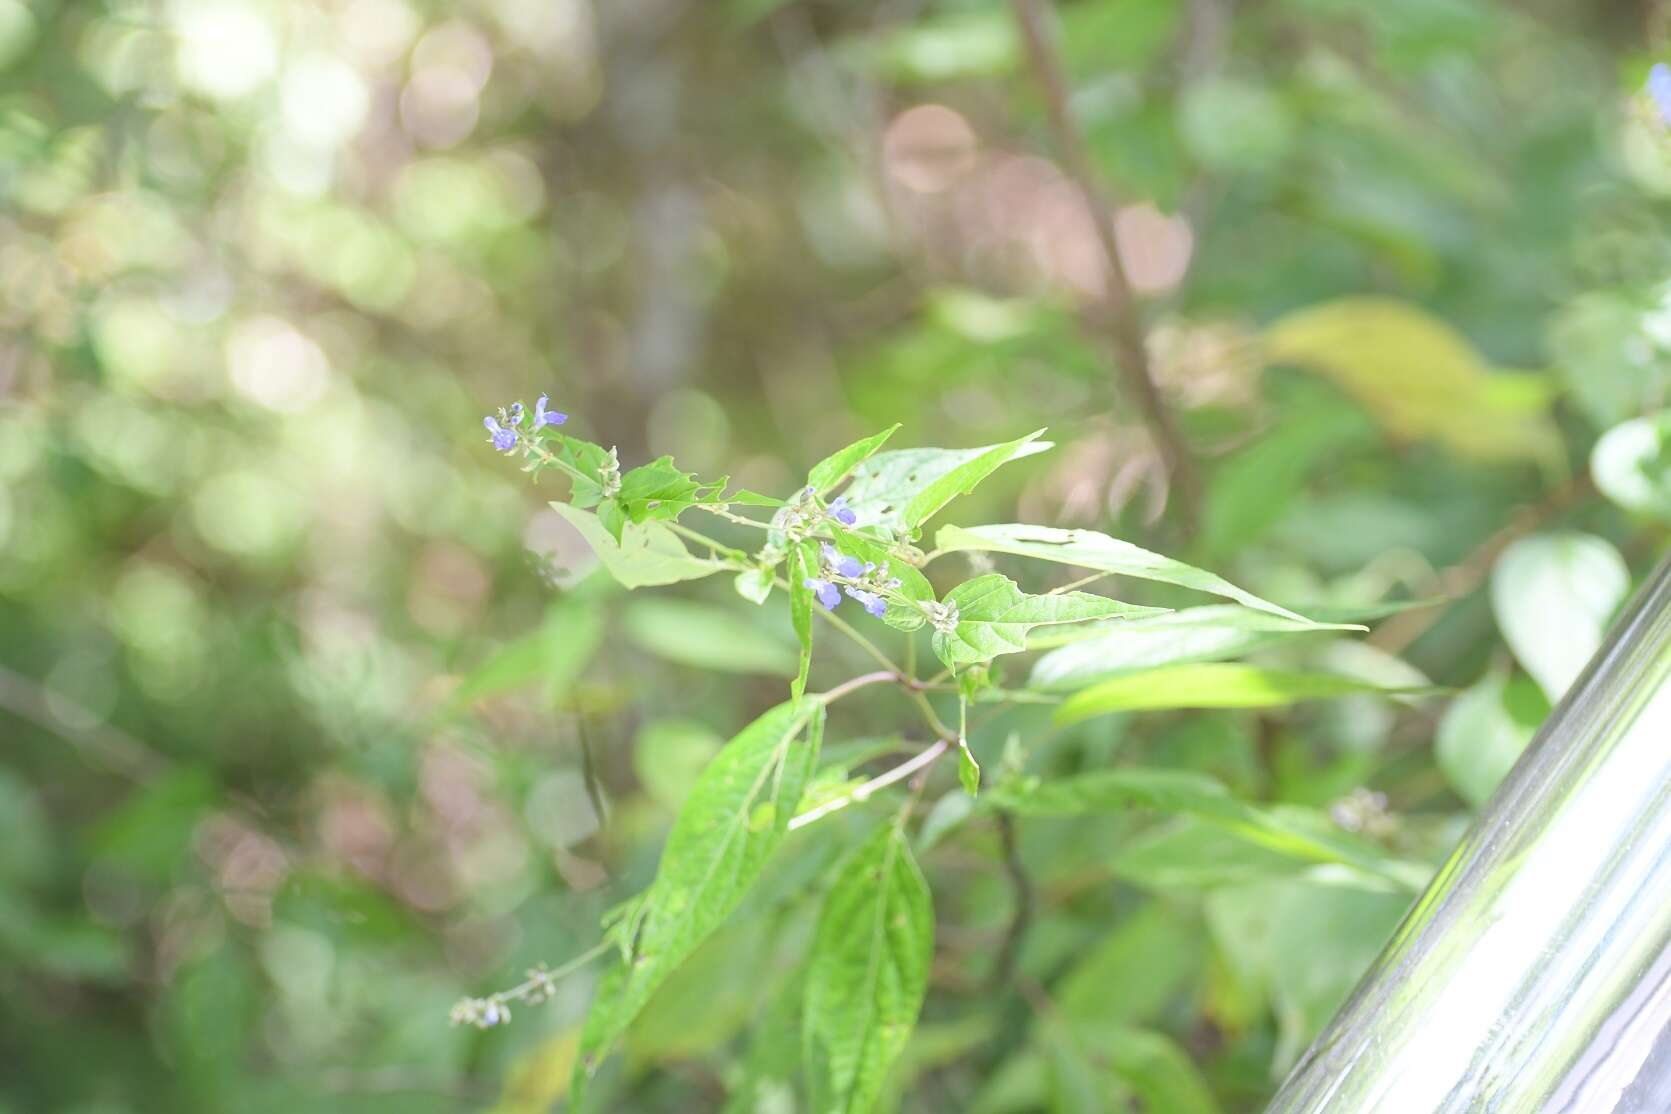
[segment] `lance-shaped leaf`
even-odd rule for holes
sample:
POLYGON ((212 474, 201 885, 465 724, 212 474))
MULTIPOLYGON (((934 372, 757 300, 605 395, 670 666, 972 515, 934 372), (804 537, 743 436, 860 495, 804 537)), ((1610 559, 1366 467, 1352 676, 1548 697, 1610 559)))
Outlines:
POLYGON ((635 907, 623 940, 631 958, 605 976, 583 1029, 574 1082, 577 1093, 636 1015, 673 970, 726 919, 757 880, 770 854, 782 840, 816 762, 823 720, 823 706, 814 701, 793 701, 771 708, 733 738, 699 775, 671 829, 655 879, 635 907))
POLYGON ((816 552, 810 543, 802 543, 791 552, 789 563, 790 585, 790 601, 792 625, 799 644, 798 669, 791 688, 792 696, 798 700, 804 692, 810 669, 812 649, 812 623, 813 593, 806 581, 816 574, 816 552))
POLYGON ((1036 440, 1042 430, 1011 442, 965 450, 922 448, 878 453, 855 468, 853 478, 845 494, 861 525, 879 525, 887 529, 910 532, 957 495, 966 493, 1005 462, 1047 450, 1052 444, 1036 440))
POLYGON ((1045 595, 1029 595, 1021 591, 1012 580, 1000 574, 989 574, 970 580, 948 592, 941 606, 956 609, 957 620, 954 628, 934 632, 932 643, 938 657, 951 668, 988 661, 997 656, 1025 650, 1028 631, 1039 625, 1070 623, 1117 617, 1157 614, 1160 609, 1140 607, 1090 593, 1068 592, 1045 595))
POLYGON ((692 555, 673 531, 662 523, 624 524, 619 542, 594 513, 555 501, 550 506, 581 533, 607 571, 626 588, 669 584, 704 577, 728 568, 724 563, 692 555))
POLYGON ((830 455, 813 467, 808 476, 808 485, 819 495, 826 494, 843 480, 861 463, 875 454, 900 426, 896 423, 884 431, 856 442, 830 455))
POLYGON ((1112 676, 1169 665, 1235 658, 1273 642, 1305 635, 1362 629, 1350 624, 1325 624, 1293 619, 1233 604, 1214 604, 1143 618, 1102 623, 1082 628, 1064 628, 1059 632, 1040 632, 1028 643, 1034 649, 1053 644, 1057 647, 1036 661, 1028 683, 1030 688, 1052 691, 1070 691, 1112 676))
POLYGON ((858 1114, 870 1110, 880 1091, 888 1069, 906 1044, 922 1005, 933 955, 933 909, 929 890, 898 824, 887 824, 846 861, 822 908, 808 965, 804 1009, 804 1036, 814 1084, 814 1109, 829 1114, 858 1114))
POLYGON ((1304 617, 1246 591, 1212 573, 1141 548, 1097 531, 1014 524, 967 528, 948 526, 937 532, 936 547, 943 551, 976 550, 1016 554, 1110 573, 1177 585, 1226 597, 1252 608, 1301 623, 1309 622, 1304 617))
POLYGON ((1366 694, 1393 696, 1421 696, 1443 691, 1430 686, 1389 686, 1337 674, 1267 669, 1240 663, 1202 663, 1164 667, 1115 677, 1073 694, 1057 710, 1053 718, 1059 726, 1118 711, 1178 709, 1279 707, 1298 702, 1366 694))
POLYGON ((1193 816, 1228 831, 1250 843, 1302 861, 1345 864, 1414 889, 1425 883, 1425 869, 1386 856, 1375 846, 1332 830, 1326 818, 1294 809, 1261 808, 1236 799, 1222 783, 1206 775, 1176 770, 1125 768, 1099 771, 1059 780, 1024 779, 988 790, 987 803, 1022 815, 1068 817, 1141 808, 1167 814, 1193 816))

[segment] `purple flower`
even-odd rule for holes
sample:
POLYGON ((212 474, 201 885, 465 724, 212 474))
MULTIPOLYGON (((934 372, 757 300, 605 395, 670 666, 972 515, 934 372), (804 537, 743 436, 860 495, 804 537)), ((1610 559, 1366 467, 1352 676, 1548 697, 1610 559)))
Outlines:
POLYGON ((857 559, 839 552, 828 542, 822 544, 822 554, 825 564, 840 576, 851 578, 857 578, 865 573, 864 564, 857 559))
POLYGON ((877 618, 882 618, 886 610, 886 601, 879 595, 850 586, 845 589, 847 595, 859 602, 870 615, 877 618))
POLYGON ((535 412, 534 429, 537 430, 546 426, 559 426, 565 423, 568 417, 567 413, 546 410, 548 395, 541 394, 536 403, 535 412))
POLYGON ((524 410, 522 403, 519 401, 512 404, 509 409, 508 416, 508 423, 512 426, 520 426, 522 421, 524 410))
POLYGON ((504 453, 511 453, 516 449, 518 442, 518 435, 515 429, 501 426, 497 420, 491 416, 483 417, 483 425, 491 433, 491 441, 495 449, 504 453))
POLYGON ((1657 63, 1650 69, 1645 88, 1647 94, 1653 103, 1662 120, 1671 123, 1671 67, 1664 62, 1657 63))
POLYGON ((804 586, 812 589, 820 603, 828 610, 832 610, 839 604, 840 596, 836 586, 832 583, 822 579, 809 577, 802 582, 804 586))
POLYGON ((840 496, 831 503, 828 509, 829 514, 844 526, 852 527, 858 522, 856 513, 847 503, 846 496, 840 496))

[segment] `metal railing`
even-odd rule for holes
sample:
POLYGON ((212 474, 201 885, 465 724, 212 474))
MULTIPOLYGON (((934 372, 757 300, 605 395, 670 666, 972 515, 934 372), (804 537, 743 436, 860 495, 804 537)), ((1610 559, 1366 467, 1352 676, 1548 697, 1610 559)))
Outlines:
POLYGON ((1294 1069, 1267 1114, 1667 1114, 1671 1111, 1671 567, 1668 561, 1641 591, 1342 1009, 1294 1069))

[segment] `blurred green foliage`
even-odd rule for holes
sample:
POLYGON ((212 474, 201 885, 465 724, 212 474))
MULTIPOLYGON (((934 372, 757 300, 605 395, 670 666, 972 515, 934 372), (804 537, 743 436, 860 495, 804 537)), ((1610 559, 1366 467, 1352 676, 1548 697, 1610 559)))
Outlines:
MULTIPOLYGON (((741 611, 725 577, 627 601, 568 523, 483 441, 479 415, 546 390, 589 439, 781 496, 825 453, 898 421, 898 445, 988 445, 1049 425, 1052 453, 1008 465, 950 517, 1095 528, 1202 565, 1317 619, 1373 625, 1368 641, 1315 633, 1279 644, 1256 623, 1162 626, 1096 660, 1055 659, 1082 679, 1248 658, 1248 669, 1340 674, 1365 691, 1323 704, 1102 715, 1062 728, 1026 704, 979 723, 970 742, 988 777, 1011 767, 1083 780, 1142 766, 1235 793, 1238 822, 1430 864, 1442 857, 1664 543, 1670 511, 1671 139, 1636 91, 1668 24, 1666 7, 1535 0, 1061 0, 1057 14, 1072 115, 1108 192, 1156 377, 1206 480, 1193 534, 1135 401, 1121 392, 1102 311, 1110 288, 1091 213, 1061 163, 1010 7, 996 0, 864 5, 795 0, 0 0, 0 1111, 546 1111, 564 1096, 593 979, 578 974, 503 1031, 448 1026, 449 1005, 592 947, 602 913, 645 886, 684 790, 723 740, 781 698, 796 655, 782 600, 741 611), (1461 696, 1392 704, 1368 690, 1432 685, 1461 696), (1333 817, 1315 833, 1285 809, 1333 817)), ((1408 904, 1407 889, 1348 886, 1211 823, 1229 804, 1163 820, 1117 793, 1020 823, 1015 852, 941 764, 916 841, 938 922, 926 1007, 881 1100, 907 1111, 1254 1111, 1346 992, 1408 904), (1012 971, 999 967, 1020 873, 1033 901, 1012 971)), ((819 927, 807 892, 874 827, 857 808, 787 846, 745 908, 660 990, 599 1084, 610 1110, 800 1110, 799 965, 819 927)), ((885 692, 843 703, 825 745, 841 776, 878 769, 903 703, 885 692)), ((1181 607, 1187 594, 1122 580, 1133 602, 1181 607)), ((815 689, 867 668, 833 647, 815 689)))

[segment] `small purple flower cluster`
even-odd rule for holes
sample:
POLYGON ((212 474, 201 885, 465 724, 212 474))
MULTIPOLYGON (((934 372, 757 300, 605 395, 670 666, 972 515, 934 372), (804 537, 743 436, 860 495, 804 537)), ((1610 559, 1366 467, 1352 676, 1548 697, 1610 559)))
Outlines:
MULTIPOLYGON (((503 453, 510 453, 516 450, 523 436, 524 410, 522 402, 516 402, 507 409, 502 407, 495 418, 492 414, 483 418, 483 425, 490 435, 490 441, 494 448, 503 453)), ((569 420, 566 413, 547 410, 548 395, 541 394, 536 403, 532 425, 526 432, 532 434, 543 428, 559 426, 569 420)))
MULTIPOLYGON (((870 616, 880 618, 886 613, 887 601, 876 589, 896 589, 900 582, 896 579, 883 584, 865 581, 878 567, 872 562, 865 562, 841 552, 832 544, 826 542, 820 547, 823 560, 822 576, 805 578, 803 585, 811 589, 820 603, 828 610, 832 610, 839 604, 841 591, 859 603, 870 616), (838 591, 836 578, 846 581, 860 581, 860 583, 847 583, 838 591)), ((840 520, 840 513, 853 514, 839 499, 830 509, 832 515, 840 520)))
POLYGON ((1662 122, 1671 125, 1671 66, 1659 61, 1650 69, 1645 86, 1645 91, 1662 122))

